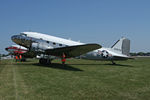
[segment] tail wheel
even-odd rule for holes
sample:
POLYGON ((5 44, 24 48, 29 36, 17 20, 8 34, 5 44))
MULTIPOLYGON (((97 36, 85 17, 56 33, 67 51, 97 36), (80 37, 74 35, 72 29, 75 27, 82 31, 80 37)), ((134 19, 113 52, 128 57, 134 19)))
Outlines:
POLYGON ((112 60, 112 64, 115 65, 117 64, 112 60))

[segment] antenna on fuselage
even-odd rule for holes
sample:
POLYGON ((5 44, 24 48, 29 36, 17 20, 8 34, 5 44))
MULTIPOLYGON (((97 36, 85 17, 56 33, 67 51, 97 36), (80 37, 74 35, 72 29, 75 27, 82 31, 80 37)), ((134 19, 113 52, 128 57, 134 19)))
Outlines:
POLYGON ((33 32, 30 28, 28 31, 29 32, 33 32))

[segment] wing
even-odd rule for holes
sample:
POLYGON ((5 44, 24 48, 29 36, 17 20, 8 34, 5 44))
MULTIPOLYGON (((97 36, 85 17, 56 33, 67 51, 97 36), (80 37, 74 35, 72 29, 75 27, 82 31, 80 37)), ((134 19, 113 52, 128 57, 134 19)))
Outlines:
POLYGON ((97 44, 83 44, 85 45, 80 45, 72 46, 64 47, 60 48, 50 49, 45 50, 45 54, 50 55, 62 57, 63 53, 65 54, 66 58, 74 57, 79 56, 86 53, 91 51, 97 49, 101 48, 101 46, 97 44))
POLYGON ((28 51, 25 53, 21 54, 23 57, 28 58, 32 58, 36 57, 38 53, 32 51, 28 51))

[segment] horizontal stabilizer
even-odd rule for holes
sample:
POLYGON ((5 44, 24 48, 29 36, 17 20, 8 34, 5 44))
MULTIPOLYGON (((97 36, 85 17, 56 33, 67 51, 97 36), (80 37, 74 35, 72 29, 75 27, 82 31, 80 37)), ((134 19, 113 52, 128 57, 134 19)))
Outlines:
POLYGON ((123 56, 114 56, 114 60, 123 60, 132 59, 136 59, 134 57, 126 56, 127 57, 123 56))
POLYGON ((45 52, 47 55, 51 55, 55 56, 62 57, 63 53, 65 54, 66 58, 74 57, 79 56, 86 53, 91 51, 97 49, 101 48, 101 46, 97 44, 86 44, 84 45, 80 45, 72 46, 64 47, 60 48, 50 49, 45 50, 45 52))

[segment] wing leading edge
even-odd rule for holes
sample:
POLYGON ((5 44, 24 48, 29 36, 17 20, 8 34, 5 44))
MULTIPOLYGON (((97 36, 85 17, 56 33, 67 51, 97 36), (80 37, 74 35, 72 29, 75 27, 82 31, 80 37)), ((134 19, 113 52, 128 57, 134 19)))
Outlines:
POLYGON ((62 57, 63 53, 65 54, 66 58, 74 57, 79 56, 86 53, 91 51, 97 49, 101 48, 101 45, 95 44, 83 44, 85 45, 80 45, 72 46, 64 47, 60 48, 50 49, 45 50, 45 52, 47 55, 51 55, 55 56, 62 57))

